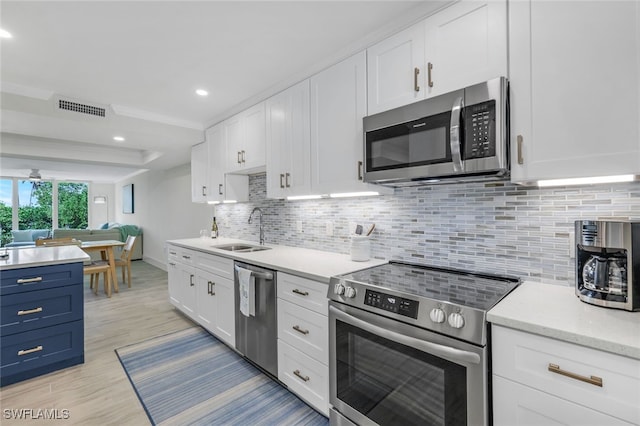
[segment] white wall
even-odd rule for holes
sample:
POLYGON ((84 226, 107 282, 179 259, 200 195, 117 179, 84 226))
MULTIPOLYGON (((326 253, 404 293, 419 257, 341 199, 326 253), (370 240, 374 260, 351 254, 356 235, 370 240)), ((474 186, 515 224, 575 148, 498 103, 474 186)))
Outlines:
POLYGON ((144 260, 166 270, 165 240, 194 237, 198 237, 200 229, 209 227, 213 212, 213 207, 206 204, 191 203, 191 176, 190 165, 186 164, 166 171, 150 171, 130 179, 124 180, 115 184, 115 223, 139 225, 143 230, 143 256, 144 260), (132 182, 134 186, 134 214, 122 214, 122 187, 132 182))

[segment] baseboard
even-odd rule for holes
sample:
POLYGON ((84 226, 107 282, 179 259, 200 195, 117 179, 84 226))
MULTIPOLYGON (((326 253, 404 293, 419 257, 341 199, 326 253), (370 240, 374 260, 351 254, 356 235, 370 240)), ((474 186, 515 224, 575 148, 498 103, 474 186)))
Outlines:
POLYGON ((167 271, 167 266, 165 261, 160 261, 154 258, 147 256, 143 256, 143 261, 165 271, 167 271))

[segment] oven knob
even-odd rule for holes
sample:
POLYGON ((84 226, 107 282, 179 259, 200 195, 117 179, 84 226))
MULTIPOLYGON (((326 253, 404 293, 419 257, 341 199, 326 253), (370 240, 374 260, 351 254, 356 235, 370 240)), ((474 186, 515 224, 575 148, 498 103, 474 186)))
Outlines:
POLYGON ((446 316, 443 310, 439 308, 435 308, 430 311, 430 317, 433 322, 437 323, 441 323, 445 321, 446 316))
POLYGON ((462 315, 458 313, 453 313, 449 315, 448 320, 449 325, 454 328, 458 329, 463 327, 464 325, 464 319, 462 315))
POLYGON ((346 287, 345 292, 345 297, 350 298, 351 298, 355 297, 356 293, 356 292, 355 288, 351 287, 346 287))
POLYGON ((337 295, 341 295, 345 293, 345 286, 341 283, 336 283, 334 287, 334 293, 337 295))

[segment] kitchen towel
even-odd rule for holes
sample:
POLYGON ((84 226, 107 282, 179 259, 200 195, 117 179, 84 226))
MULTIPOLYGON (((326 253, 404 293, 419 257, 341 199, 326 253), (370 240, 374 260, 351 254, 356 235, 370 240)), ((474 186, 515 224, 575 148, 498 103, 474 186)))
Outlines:
POLYGON ((239 306, 240 312, 247 317, 255 315, 255 279, 252 274, 252 271, 236 266, 238 277, 240 299, 239 306))

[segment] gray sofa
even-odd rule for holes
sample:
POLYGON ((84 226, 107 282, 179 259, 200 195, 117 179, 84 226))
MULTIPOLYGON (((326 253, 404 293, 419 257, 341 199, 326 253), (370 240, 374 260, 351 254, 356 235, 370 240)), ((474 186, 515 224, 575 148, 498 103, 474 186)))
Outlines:
MULTIPOLYGON (((125 241, 126 239, 127 232, 120 229, 120 227, 114 227, 109 229, 57 229, 53 230, 53 238, 66 238, 70 237, 82 241, 113 240, 125 241)), ((139 233, 133 251, 132 260, 138 260, 143 258, 143 237, 141 229, 137 228, 136 232, 128 232, 131 234, 139 233)), ((95 253, 91 255, 95 257, 95 253)))
POLYGON ((48 229, 31 229, 27 230, 12 230, 12 242, 6 244, 6 247, 31 247, 35 246, 35 240, 42 238, 49 238, 51 231, 48 229))

